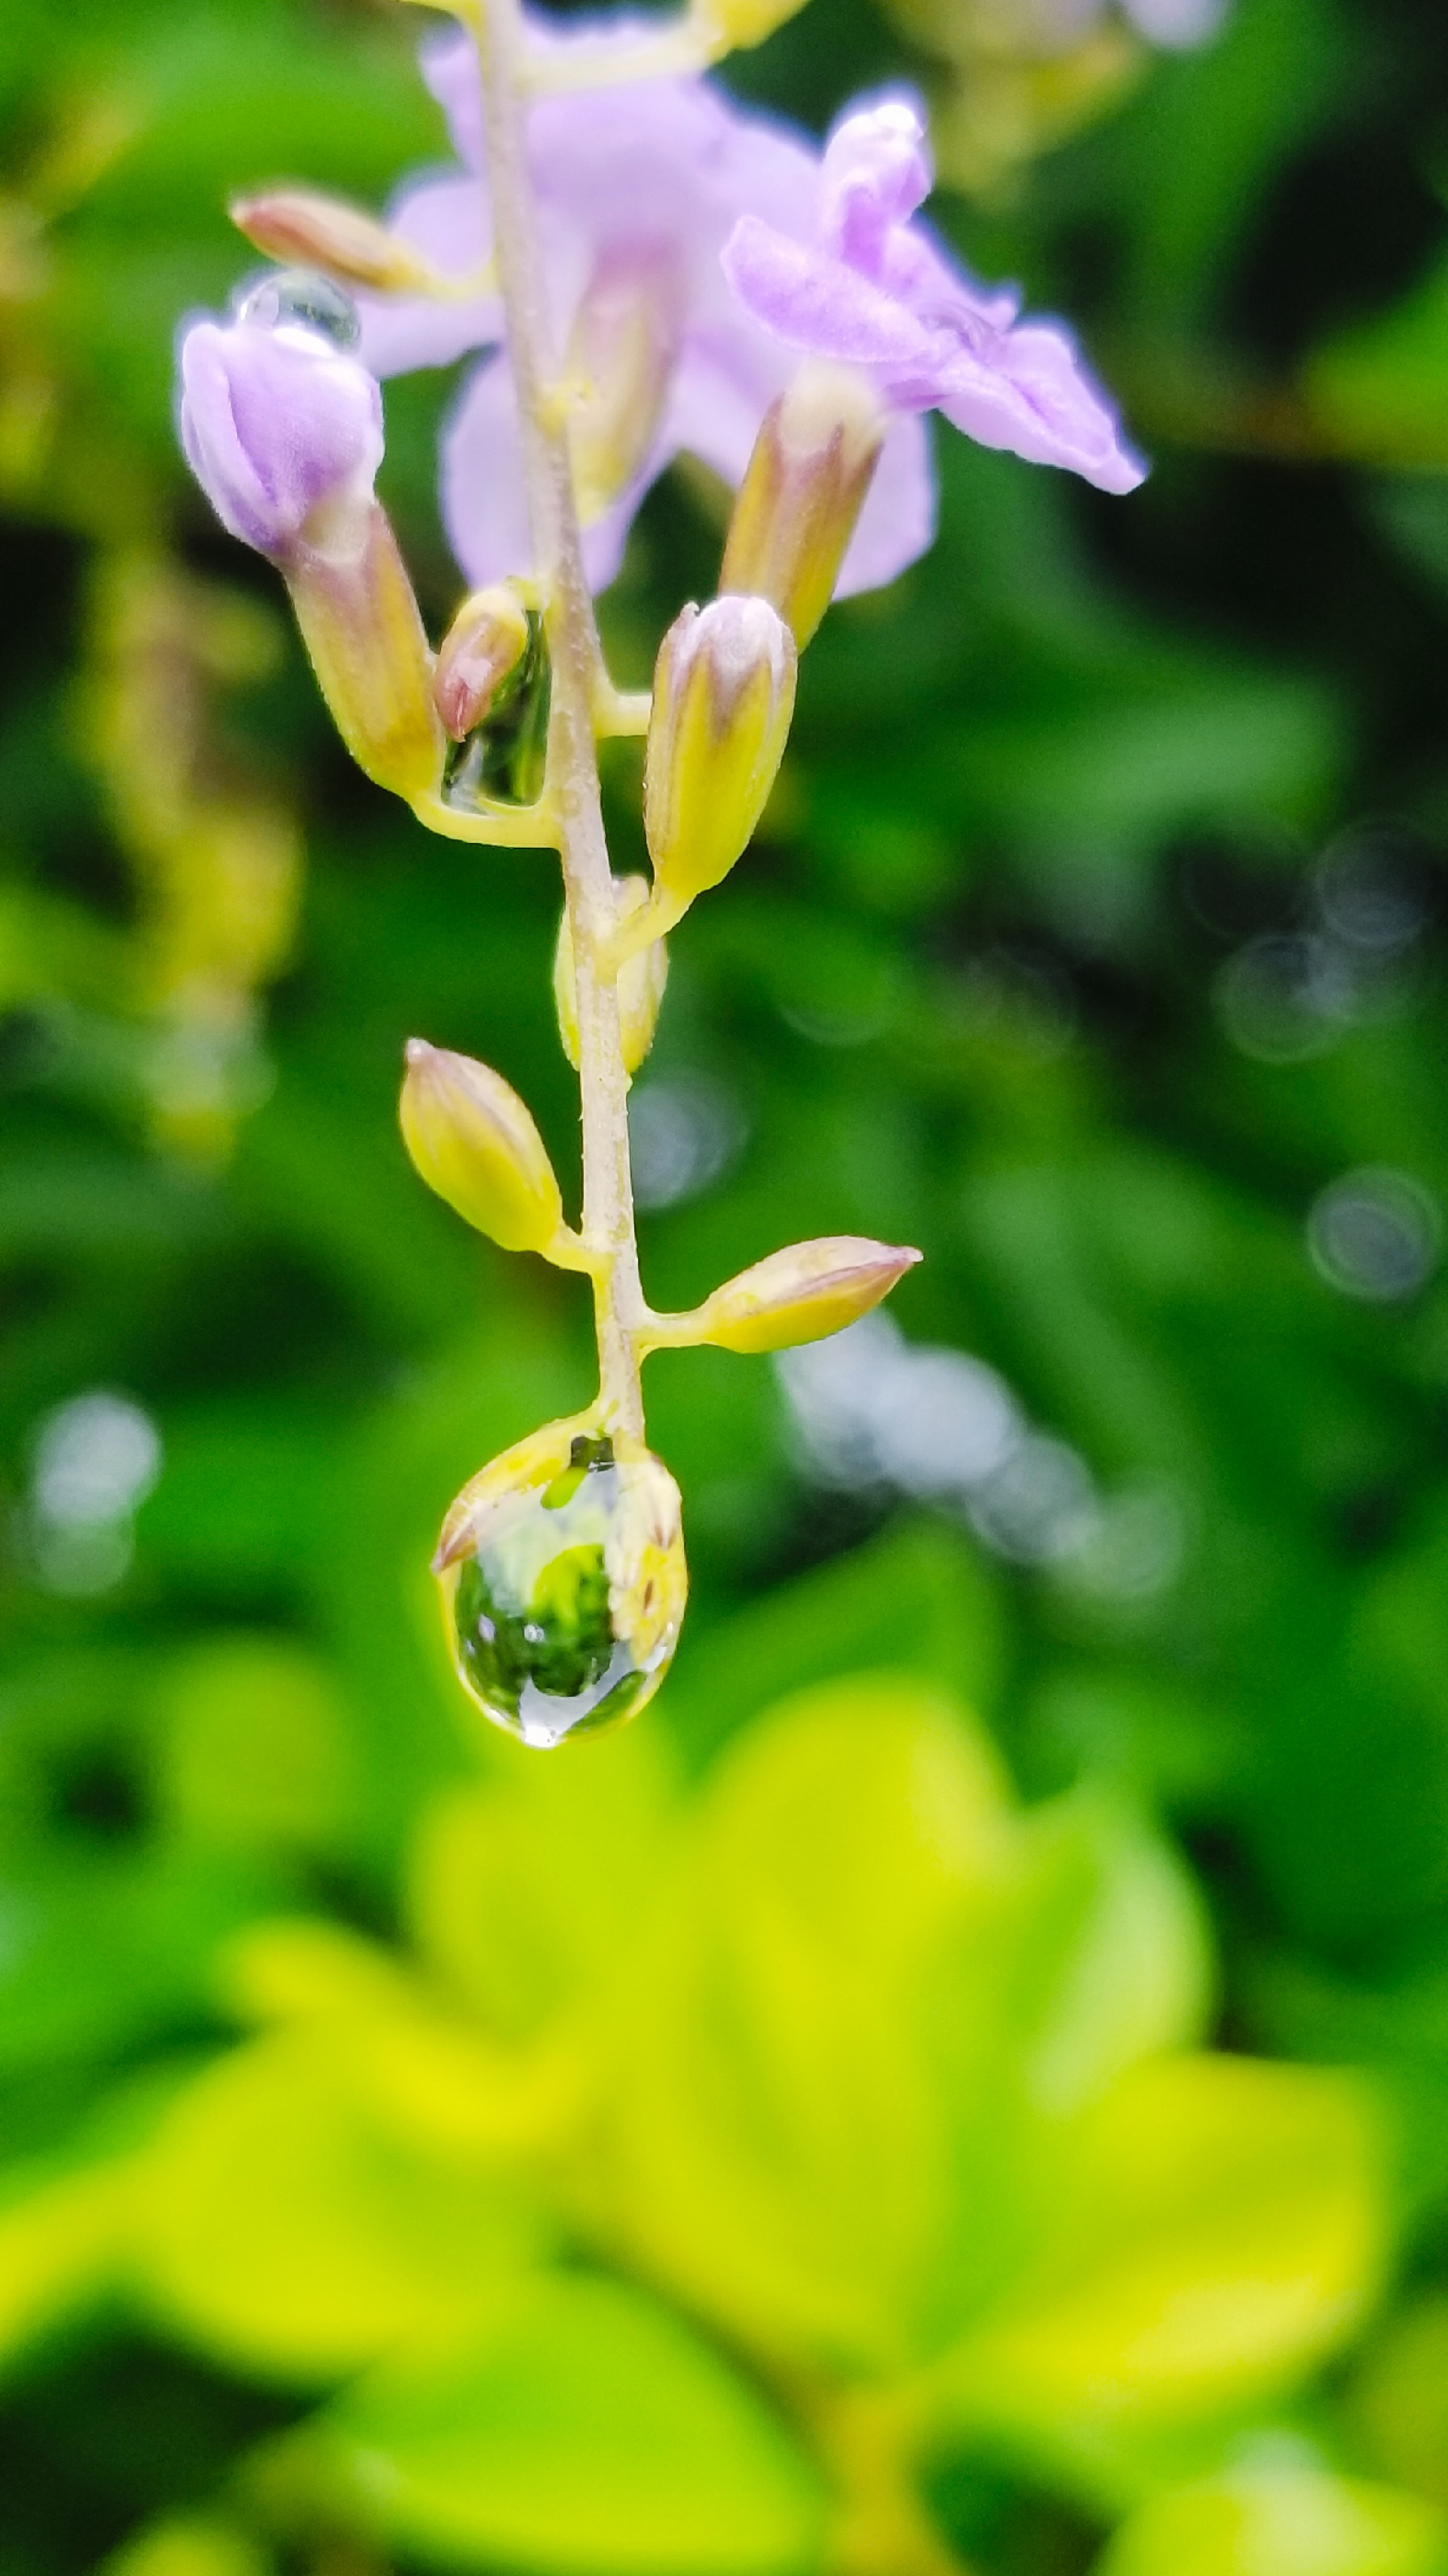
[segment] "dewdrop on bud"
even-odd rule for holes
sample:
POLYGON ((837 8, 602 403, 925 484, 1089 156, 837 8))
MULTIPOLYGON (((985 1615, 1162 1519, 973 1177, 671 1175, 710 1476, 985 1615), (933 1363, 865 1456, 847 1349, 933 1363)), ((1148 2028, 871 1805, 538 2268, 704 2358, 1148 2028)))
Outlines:
POLYGON ((657 889, 675 918, 699 893, 718 884, 736 863, 754 832, 779 768, 794 707, 797 654, 788 626, 765 598, 730 595, 683 609, 663 638, 657 661, 645 762, 644 822, 657 889))
POLYGON ((228 209, 232 222, 257 249, 280 262, 318 269, 354 285, 386 293, 427 293, 440 283, 432 265, 370 215, 344 202, 307 189, 279 189, 233 199, 228 209))
MULTIPOLYGON (((667 945, 660 937, 627 958, 618 971, 617 984, 621 1045, 626 1072, 632 1074, 647 1056, 653 1040, 668 973, 667 945)), ((576 1071, 580 1065, 575 962, 570 920, 565 910, 560 929, 554 964, 554 993, 561 1039, 567 1059, 576 1071)), ((631 875, 614 882, 615 921, 620 928, 641 910, 648 897, 648 883, 642 876, 631 875)))
POLYGON ((406 1072, 399 1105, 400 1126, 412 1161, 425 1182, 470 1224, 506 1249, 546 1252, 564 1224, 559 1186, 538 1130, 524 1103, 496 1071, 466 1056, 413 1039, 406 1044, 406 1072))
POLYGON ((859 371, 821 361, 808 361, 765 416, 732 513, 720 575, 720 590, 752 591, 771 601, 786 621, 801 651, 814 634, 827 608, 879 456, 887 418, 876 391, 859 371))
POLYGON ((522 661, 531 639, 528 615, 515 587, 503 582, 474 593, 465 600, 439 650, 433 681, 434 697, 444 728, 454 742, 462 742, 486 718, 498 693, 522 661))
POLYGON ((854 1322, 874 1308, 922 1257, 916 1248, 889 1246, 864 1237, 840 1236, 796 1244, 771 1255, 717 1289, 694 1314, 677 1321, 688 1328, 688 1340, 741 1353, 771 1352, 821 1339, 854 1322))
POLYGON ((605 1430, 589 1415, 547 1425, 485 1468, 459 1493, 445 1520, 433 1566, 441 1585, 449 1644, 461 1683, 488 1721, 534 1747, 552 1749, 573 1733, 592 1732, 637 1714, 659 1685, 673 1656, 688 1594, 678 1487, 663 1465, 639 1441, 605 1430))
POLYGON ((716 57, 729 50, 755 47, 798 12, 804 0, 695 0, 689 15, 716 57))

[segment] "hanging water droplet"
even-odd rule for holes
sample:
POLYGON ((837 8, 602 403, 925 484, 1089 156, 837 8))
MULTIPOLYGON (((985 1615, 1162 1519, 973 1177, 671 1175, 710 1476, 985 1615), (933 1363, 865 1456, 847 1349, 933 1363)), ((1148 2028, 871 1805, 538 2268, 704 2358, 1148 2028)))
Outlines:
POLYGON ((483 1470, 460 1494, 447 1517, 435 1565, 442 1585, 450 1644, 462 1684, 489 1720, 533 1747, 555 1747, 573 1732, 591 1732, 637 1713, 665 1676, 677 1639, 687 1592, 678 1489, 664 1466, 639 1444, 600 1432, 576 1418, 545 1429, 483 1470))
POLYGON ((360 339, 360 318, 353 302, 339 286, 320 273, 304 269, 271 270, 244 294, 237 309, 239 320, 270 331, 288 324, 311 329, 343 349, 353 348, 360 339))

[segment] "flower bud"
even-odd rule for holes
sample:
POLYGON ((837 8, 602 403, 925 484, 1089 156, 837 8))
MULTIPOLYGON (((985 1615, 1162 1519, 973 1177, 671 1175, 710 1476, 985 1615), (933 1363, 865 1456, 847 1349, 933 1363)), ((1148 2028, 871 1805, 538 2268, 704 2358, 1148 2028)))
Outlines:
POLYGON ((530 620, 515 587, 502 583, 473 593, 463 602, 439 651, 433 682, 434 698, 445 729, 454 742, 462 742, 488 714, 497 692, 518 667, 530 643, 530 620))
POLYGON ((260 252, 280 262, 318 269, 356 285, 379 292, 425 294, 439 282, 430 263, 370 215, 346 203, 309 190, 278 189, 234 199, 228 209, 232 222, 260 252))
POLYGON ((816 360, 807 362, 765 416, 731 516, 720 576, 720 590, 752 591, 774 603, 803 650, 823 617, 868 490, 888 422, 874 387, 857 370, 816 360))
POLYGON ((728 50, 756 47, 798 12, 805 0, 693 0, 691 15, 708 42, 715 58, 728 50))
POLYGON ((545 1427, 483 1469, 458 1495, 445 1520, 433 1566, 442 1588, 449 1644, 462 1685, 489 1721, 534 1747, 555 1747, 571 1734, 595 1731, 637 1713, 661 1682, 674 1652, 688 1594, 678 1487, 663 1465, 638 1441, 606 1430, 584 1414, 545 1427))
POLYGON ((372 487, 383 449, 380 389, 344 343, 356 324, 350 306, 325 280, 282 276, 263 282, 230 325, 199 321, 188 332, 181 349, 181 432, 189 462, 228 531, 277 561, 287 581, 305 642, 332 716, 358 764, 379 783, 411 799, 437 783, 444 745, 431 694, 431 662, 411 583, 372 487))
POLYGON ((229 533, 283 563, 316 513, 365 513, 384 448, 380 392, 375 380, 336 336, 313 321, 292 319, 283 305, 277 319, 250 318, 247 308, 229 325, 200 320, 187 331, 180 350, 182 442, 192 469, 229 533))
MULTIPOLYGON (((661 937, 626 958, 618 971, 617 984, 622 1050, 626 1072, 632 1074, 648 1056, 669 971, 666 945, 661 937)), ((576 1071, 580 1066, 575 963, 569 915, 565 909, 555 955, 554 990, 559 1026, 565 1053, 576 1071)), ((645 878, 632 874, 614 883, 615 915, 620 926, 634 916, 647 901, 649 889, 645 878)))
POLYGON ((667 1319, 674 1328, 665 1338, 752 1354, 787 1348, 826 1337, 870 1312, 922 1256, 917 1249, 885 1245, 867 1238, 841 1236, 799 1243, 773 1254, 720 1287, 692 1315, 667 1319))
POLYGON ((644 795, 645 830, 658 889, 678 911, 729 873, 753 834, 778 771, 793 711, 797 664, 794 641, 778 613, 764 598, 729 595, 682 610, 663 639, 658 656, 646 752, 644 795))
POLYGON ((529 1111, 509 1085, 492 1069, 466 1056, 413 1039, 405 1046, 407 1069, 400 1100, 400 1124, 411 1159, 425 1182, 473 1226, 508 1250, 546 1251, 563 1224, 561 1194, 548 1155, 529 1111))

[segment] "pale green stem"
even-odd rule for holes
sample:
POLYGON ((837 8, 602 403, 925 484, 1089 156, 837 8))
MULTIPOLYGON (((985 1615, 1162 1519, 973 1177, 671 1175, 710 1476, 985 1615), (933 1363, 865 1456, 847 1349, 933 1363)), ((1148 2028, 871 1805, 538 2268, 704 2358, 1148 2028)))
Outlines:
POLYGON ((583 1246, 593 1261, 601 1395, 608 1417, 622 1430, 642 1437, 643 1415, 636 1336, 645 1314, 638 1269, 626 1118, 627 1080, 621 1047, 615 967, 604 964, 604 947, 614 922, 613 890, 602 817, 594 730, 602 664, 582 552, 564 420, 549 396, 554 360, 524 135, 526 45, 516 0, 474 0, 467 13, 480 61, 494 243, 520 424, 525 481, 537 572, 545 593, 552 687, 545 798, 560 850, 575 963, 583 1141, 583 1246))

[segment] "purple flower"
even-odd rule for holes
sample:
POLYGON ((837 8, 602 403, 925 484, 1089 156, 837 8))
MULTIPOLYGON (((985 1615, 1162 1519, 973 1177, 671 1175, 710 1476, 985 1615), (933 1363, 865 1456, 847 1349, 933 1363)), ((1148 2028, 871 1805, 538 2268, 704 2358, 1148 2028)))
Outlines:
MULTIPOLYGON (((763 415, 794 372, 789 352, 729 292, 719 257, 741 213, 802 241, 810 237, 819 178, 818 149, 771 120, 741 112, 712 81, 688 75, 541 97, 530 110, 529 145, 556 346, 563 374, 583 388, 571 431, 589 580, 600 590, 617 574, 630 522, 646 490, 678 453, 693 453, 732 487, 742 479, 763 415)), ((442 509, 456 557, 476 587, 532 564, 513 386, 497 297, 482 295, 450 303, 362 297, 364 355, 379 375, 450 362, 474 346, 494 351, 473 374, 443 434, 442 509)), ((478 74, 471 43, 451 32, 424 47, 423 74, 444 108, 464 173, 415 184, 398 203, 392 227, 454 278, 478 267, 490 250, 478 74)), ((935 491, 923 422, 903 414, 893 426, 837 586, 841 595, 889 580, 931 542, 935 491)), ((650 22, 628 18, 562 31, 534 16, 532 42, 552 47, 638 42, 650 22)))
POLYGON ((384 448, 379 388, 364 366, 320 330, 287 320, 274 326, 243 315, 227 325, 203 319, 189 326, 181 345, 180 434, 189 463, 224 525, 233 535, 271 557, 283 559, 293 550, 322 505, 367 505, 384 448))
POLYGON ((1018 300, 1012 292, 986 293, 948 260, 925 227, 911 220, 932 184, 922 122, 912 102, 894 97, 846 115, 828 140, 809 234, 750 211, 736 225, 723 251, 723 267, 744 309, 791 349, 861 369, 894 412, 908 417, 933 408, 983 445, 1007 449, 1030 461, 1066 467, 1107 491, 1125 493, 1141 482, 1145 469, 1121 440, 1116 415, 1078 359, 1072 338, 1056 324, 1018 321, 1018 300))

